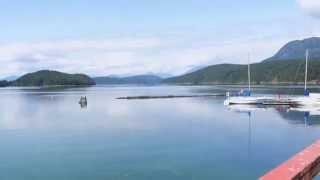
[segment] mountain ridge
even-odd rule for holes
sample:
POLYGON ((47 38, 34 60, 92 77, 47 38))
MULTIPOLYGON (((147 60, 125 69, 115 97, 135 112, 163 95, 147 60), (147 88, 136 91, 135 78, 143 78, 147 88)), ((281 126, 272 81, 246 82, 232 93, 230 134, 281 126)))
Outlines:
MULTIPOLYGON (((207 67, 195 72, 180 76, 169 78, 162 81, 163 83, 172 84, 190 84, 194 85, 209 84, 247 84, 248 80, 247 71, 247 65, 229 64, 220 64, 218 65, 214 65, 207 67)), ((296 84, 304 81, 304 61, 300 60, 292 60, 288 61, 274 61, 258 63, 251 64, 251 80, 252 84, 296 84)), ((320 62, 317 58, 317 60, 310 60, 309 65, 308 81, 317 83, 320 79, 320 62)))
POLYGON ((320 58, 320 37, 313 37, 304 39, 300 40, 296 40, 292 41, 289 42, 279 49, 279 51, 273 56, 264 60, 263 61, 263 62, 267 61, 286 60, 292 60, 301 59, 305 57, 305 53, 308 48, 309 52, 309 57, 312 59, 320 58))
MULTIPOLYGON (((293 83, 297 83, 303 80, 304 74, 304 70, 301 66, 305 64, 305 53, 308 48, 310 61, 309 62, 309 81, 319 82, 320 78, 320 37, 312 37, 307 39, 291 41, 284 45, 275 55, 260 62, 251 64, 251 79, 254 84, 262 84, 293 83)), ((246 83, 248 78, 247 75, 247 65, 235 64, 218 64, 216 65, 212 65, 193 72, 178 76, 165 79, 161 82, 172 84, 172 83, 185 84, 229 84, 246 83)))

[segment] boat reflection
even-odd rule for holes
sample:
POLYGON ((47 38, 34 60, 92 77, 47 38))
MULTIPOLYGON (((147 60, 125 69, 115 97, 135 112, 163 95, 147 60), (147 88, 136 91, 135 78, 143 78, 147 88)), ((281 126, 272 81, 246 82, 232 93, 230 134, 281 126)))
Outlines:
POLYGON ((320 126, 320 106, 288 106, 284 105, 278 106, 253 105, 235 105, 227 107, 229 110, 234 112, 243 113, 248 113, 250 117, 252 112, 260 111, 275 110, 283 119, 287 120, 288 123, 293 124, 309 126, 320 126))
POLYGON ((258 111, 262 111, 260 110, 265 111, 267 108, 267 106, 263 105, 246 105, 242 104, 244 105, 238 104, 240 105, 234 105, 228 106, 228 110, 235 112, 242 113, 250 113, 251 115, 251 112, 258 111))
POLYGON ((299 106, 297 107, 290 107, 289 110, 289 117, 291 120, 293 122, 297 124, 302 124, 302 123, 306 126, 320 126, 320 107, 316 106, 299 106))
POLYGON ((86 109, 87 108, 87 104, 85 103, 80 103, 80 108, 82 109, 86 109))
POLYGON ((308 112, 309 116, 320 116, 320 106, 298 106, 296 107, 290 107, 289 110, 291 111, 304 112, 308 112))
POLYGON ((265 110, 265 108, 264 106, 250 105, 246 105, 242 104, 244 105, 236 105, 228 106, 228 110, 239 113, 243 114, 247 114, 248 120, 248 129, 247 146, 247 153, 248 161, 251 161, 251 157, 252 141, 252 122, 251 120, 252 112, 261 110, 265 110))

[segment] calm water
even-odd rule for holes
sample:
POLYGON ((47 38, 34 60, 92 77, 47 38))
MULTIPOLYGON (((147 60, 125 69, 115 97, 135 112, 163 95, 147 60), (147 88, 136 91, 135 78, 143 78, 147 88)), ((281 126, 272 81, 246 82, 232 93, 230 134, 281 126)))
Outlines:
MULTIPOLYGON (((223 105, 224 98, 192 98, 141 100, 115 100, 118 96, 141 95, 194 94, 221 92, 238 89, 233 87, 216 87, 212 86, 188 87, 162 86, 158 87, 105 87, 50 89, 0 89, 0 140, 1 144, 0 153, 0 179, 17 180, 39 179, 60 180, 85 179, 106 180, 104 179, 139 180, 150 179, 154 180, 223 179, 255 179, 274 167, 316 140, 320 137, 320 118, 312 113, 308 118, 304 112, 290 111, 285 107, 267 108, 235 107, 231 110, 223 105), (85 109, 78 104, 79 97, 86 95, 88 99, 88 105, 85 109)), ((259 88, 254 91, 259 94, 272 94, 283 93, 291 94, 300 93, 301 89, 285 88, 259 88)))

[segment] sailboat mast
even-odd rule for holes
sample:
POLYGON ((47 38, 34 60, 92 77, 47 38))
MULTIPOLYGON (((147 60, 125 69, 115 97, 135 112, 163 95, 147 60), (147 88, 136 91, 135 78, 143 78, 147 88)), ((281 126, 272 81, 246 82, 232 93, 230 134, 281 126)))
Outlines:
POLYGON ((250 70, 250 54, 248 54, 248 82, 249 92, 251 92, 251 83, 250 70))
POLYGON ((307 48, 306 52, 306 56, 305 69, 305 92, 307 89, 307 83, 308 69, 308 61, 309 55, 309 51, 307 48))

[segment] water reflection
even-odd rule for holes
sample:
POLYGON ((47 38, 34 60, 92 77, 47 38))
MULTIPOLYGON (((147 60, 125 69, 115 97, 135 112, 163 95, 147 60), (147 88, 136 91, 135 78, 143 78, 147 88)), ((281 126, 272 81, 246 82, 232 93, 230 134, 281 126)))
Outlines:
POLYGON ((252 140, 252 122, 251 118, 252 114, 254 111, 265 110, 265 107, 263 106, 245 105, 231 105, 233 106, 228 106, 228 109, 231 111, 241 114, 245 116, 247 116, 248 121, 247 134, 247 150, 248 162, 251 162, 251 158, 252 140))
POLYGON ((306 126, 320 126, 320 109, 317 107, 311 106, 313 107, 304 106, 300 106, 302 107, 290 107, 289 110, 290 118, 294 123, 299 124, 303 124, 306 126))
MULTIPOLYGON (((281 115, 281 119, 285 120, 290 125, 304 125, 305 128, 301 128, 308 131, 307 127, 316 127, 320 125, 320 109, 313 107, 301 107, 279 106, 267 106, 261 105, 257 106, 253 105, 234 105, 230 106, 227 106, 227 109, 238 114, 237 118, 241 118, 240 116, 247 116, 247 162, 249 168, 255 168, 250 165, 254 164, 255 158, 254 154, 258 146, 259 142, 253 140, 259 137, 259 130, 255 129, 256 127, 252 124, 257 124, 262 119, 257 117, 264 113, 268 114, 271 112, 275 112, 281 115), (256 144, 252 142, 256 142, 256 144)), ((272 118, 274 117, 269 117, 272 118)))
POLYGON ((240 113, 247 113, 251 114, 251 112, 258 111, 262 111, 260 110, 264 111, 267 110, 268 107, 263 105, 230 105, 232 106, 228 106, 228 108, 231 112, 232 111, 240 113))
POLYGON ((80 104, 80 108, 83 109, 87 109, 87 103, 78 103, 80 104))
MULTIPOLYGON (((0 138, 2 145, 0 156, 3 162, 11 162, 0 167, 1 179, 60 179, 80 179, 77 177, 89 177, 93 179, 120 179, 129 180, 164 179, 168 180, 179 179, 256 179, 264 173, 285 160, 320 137, 319 127, 309 122, 314 130, 297 125, 293 118, 297 118, 299 124, 304 123, 304 113, 287 107, 245 106, 223 106, 224 97, 211 98, 163 99, 138 101, 116 100, 116 97, 126 96, 203 93, 207 90, 217 94, 216 87, 187 87, 161 86, 159 87, 98 87, 73 89, 33 90, 0 90, 0 138), (89 104, 86 108, 78 103, 81 96, 86 96, 89 104), (13 172, 33 172, 33 168, 40 169, 33 174, 15 173, 13 172), (25 159, 26 164, 21 164, 21 159, 25 159), (307 133, 309 136, 300 136, 307 133)), ((309 118, 313 118, 315 113, 310 111, 309 118)))
POLYGON ((295 107, 289 106, 270 106, 258 105, 260 106, 252 105, 233 105, 228 107, 229 110, 232 111, 240 113, 248 113, 250 116, 252 112, 259 111, 275 110, 285 121, 286 119, 288 123, 292 124, 310 126, 320 126, 320 107, 310 106, 299 106, 295 107))

